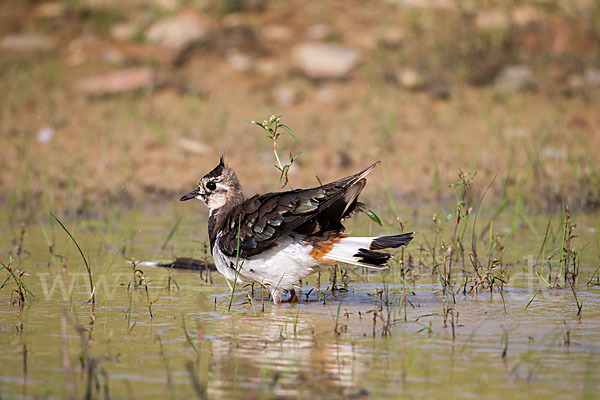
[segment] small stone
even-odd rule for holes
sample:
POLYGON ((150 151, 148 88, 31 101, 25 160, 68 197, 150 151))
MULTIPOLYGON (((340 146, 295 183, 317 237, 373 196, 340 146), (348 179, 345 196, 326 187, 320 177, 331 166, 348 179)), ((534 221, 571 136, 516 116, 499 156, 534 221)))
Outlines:
POLYGON ((317 79, 326 78, 342 78, 347 77, 348 73, 358 64, 360 57, 357 51, 349 47, 338 44, 322 43, 305 43, 297 46, 293 49, 293 58, 296 65, 304 74, 311 78, 317 79))
POLYGON ((153 71, 149 68, 133 68, 90 77, 81 79, 76 84, 77 90, 83 94, 95 96, 122 93, 151 88, 155 85, 153 71))
POLYGON ((253 65, 251 57, 245 54, 237 52, 232 52, 227 55, 227 60, 232 67, 237 71, 242 72, 247 72, 252 69, 253 65))
POLYGON ((391 26, 381 31, 378 38, 379 44, 388 47, 395 47, 400 46, 404 42, 406 35, 405 31, 401 27, 397 26, 391 26))
POLYGON ((406 89, 411 90, 417 90, 422 89, 425 85, 425 80, 421 74, 415 70, 411 68, 406 68, 397 73, 397 79, 400 86, 406 89))
POLYGON ((2 38, 0 42, 0 49, 9 51, 26 52, 44 52, 49 51, 55 48, 56 44, 55 40, 43 35, 35 33, 23 33, 19 34, 10 34, 2 38))
POLYGON ((582 76, 577 74, 572 74, 567 77, 565 90, 563 92, 567 95, 572 95, 577 93, 581 93, 585 86, 585 82, 582 76))
POLYGON ((43 3, 37 7, 36 12, 36 17, 44 19, 60 19, 66 16, 67 8, 65 4, 61 2, 49 2, 43 3))
POLYGON ((535 91, 538 87, 538 82, 533 73, 526 65, 512 65, 504 68, 495 80, 494 87, 497 94, 506 95, 514 94, 527 91, 535 91))
POLYGON ((264 40, 272 42, 285 42, 289 41, 293 39, 293 33, 291 29, 286 26, 282 25, 267 25, 262 29, 261 34, 264 40))
POLYGON ((117 23, 113 25, 110 29, 110 35, 113 40, 125 42, 133 40, 136 34, 137 30, 136 24, 129 22, 120 22, 122 23, 117 23))
POLYGON ((600 70, 593 68, 588 68, 584 71, 583 78, 583 79, 585 86, 590 87, 600 87, 600 70))
POLYGON ((198 43, 206 40, 212 28, 212 23, 208 18, 196 12, 190 11, 184 11, 173 17, 159 21, 150 26, 146 34, 148 41, 154 44, 181 52, 198 43))
POLYGON ((542 23, 544 19, 541 13, 536 9, 530 6, 523 6, 514 10, 512 14, 513 21, 520 26, 526 26, 535 24, 542 23))
POLYGON ((37 133, 36 138, 39 143, 47 143, 51 141, 54 136, 54 129, 50 127, 44 127, 37 133))

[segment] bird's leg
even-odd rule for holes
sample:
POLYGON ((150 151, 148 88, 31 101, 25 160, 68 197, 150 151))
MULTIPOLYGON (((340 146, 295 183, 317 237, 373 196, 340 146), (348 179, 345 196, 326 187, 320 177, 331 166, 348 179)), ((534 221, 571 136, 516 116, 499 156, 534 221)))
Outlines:
POLYGON ((288 300, 289 303, 298 303, 299 301, 299 300, 296 293, 294 288, 290 289, 289 290, 290 294, 290 298, 288 300))

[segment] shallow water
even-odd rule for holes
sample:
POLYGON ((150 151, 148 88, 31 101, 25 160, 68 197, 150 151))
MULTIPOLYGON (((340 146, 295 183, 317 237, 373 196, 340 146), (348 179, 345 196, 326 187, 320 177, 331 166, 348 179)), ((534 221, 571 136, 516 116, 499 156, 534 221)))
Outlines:
MULTIPOLYGON (((406 251, 413 256, 414 274, 404 287, 397 266, 385 272, 354 270, 346 289, 331 293, 328 273, 323 273, 318 288, 315 275, 303 285, 299 304, 272 305, 266 297, 263 304, 258 286, 249 302, 250 287, 238 288, 229 311, 230 291, 224 280, 214 271, 208 284, 198 271, 172 271, 171 288, 167 289, 169 271, 156 267, 140 267, 148 290, 128 288, 134 274, 128 260, 172 260, 176 255, 201 258, 206 225, 195 213, 178 208, 158 215, 121 211, 103 220, 65 220, 90 261, 97 294, 92 323, 88 277, 78 252, 61 229, 47 219, 26 228, 21 256, 14 259, 13 266, 27 273, 22 278, 35 297, 29 298, 22 312, 11 301, 16 284, 10 283, 0 290, 0 392, 3 398, 40 397, 44 398, 83 397, 88 386, 92 397, 133 398, 193 397, 206 395, 210 398, 285 398, 290 397, 339 398, 454 398, 566 398, 596 398, 600 382, 600 285, 586 285, 599 264, 595 228, 598 215, 576 215, 578 236, 575 243, 590 245, 581 252, 581 269, 574 290, 583 308, 580 318, 572 290, 544 288, 524 310, 540 285, 531 261, 539 250, 547 217, 531 218, 533 227, 517 226, 508 219, 494 222, 495 231, 504 232, 506 250, 503 259, 510 275, 503 292, 484 290, 473 296, 459 290, 463 281, 462 264, 455 265, 455 339, 449 319, 444 325, 444 296, 439 278, 432 274, 431 256, 418 249, 426 237, 431 241, 430 217, 414 215, 409 229, 420 232, 406 251), (182 221, 164 248, 160 250, 178 218, 182 221), (56 254, 67 259, 50 255, 44 231, 56 254), (81 365, 94 365, 89 374, 81 365), (403 291, 408 296, 405 309, 402 300, 403 291), (88 346, 88 358, 82 356, 88 346)), ((4 220, 0 233, 0 260, 7 264, 21 228, 4 220)), ((382 229, 365 225, 365 217, 356 225, 348 224, 358 234, 382 229)))

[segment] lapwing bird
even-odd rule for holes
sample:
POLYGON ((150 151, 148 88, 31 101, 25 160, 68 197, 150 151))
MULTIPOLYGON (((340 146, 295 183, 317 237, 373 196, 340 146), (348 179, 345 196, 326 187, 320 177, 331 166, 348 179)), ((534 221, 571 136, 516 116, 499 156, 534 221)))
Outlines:
POLYGON ((226 165, 221 157, 219 165, 203 177, 195 190, 181 197, 181 202, 195 198, 203 201, 209 211, 208 230, 211 250, 217 270, 230 282, 257 282, 270 290, 274 303, 280 305, 282 294, 289 290, 294 299, 294 289, 302 278, 320 270, 320 264, 337 262, 366 267, 386 268, 391 255, 377 250, 401 247, 413 239, 413 232, 380 237, 351 237, 345 234, 342 222, 358 211, 364 210, 364 205, 357 200, 366 183, 365 177, 379 162, 356 174, 318 187, 257 195, 245 200, 239 180, 234 171, 226 165))

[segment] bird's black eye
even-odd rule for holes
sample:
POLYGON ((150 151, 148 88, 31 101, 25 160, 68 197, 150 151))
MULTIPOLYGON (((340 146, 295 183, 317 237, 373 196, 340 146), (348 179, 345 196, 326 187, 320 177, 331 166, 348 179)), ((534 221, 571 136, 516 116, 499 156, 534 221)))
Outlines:
POLYGON ((207 181, 206 188, 211 191, 212 191, 216 189, 216 185, 215 182, 211 181, 209 181, 208 183, 207 181))

